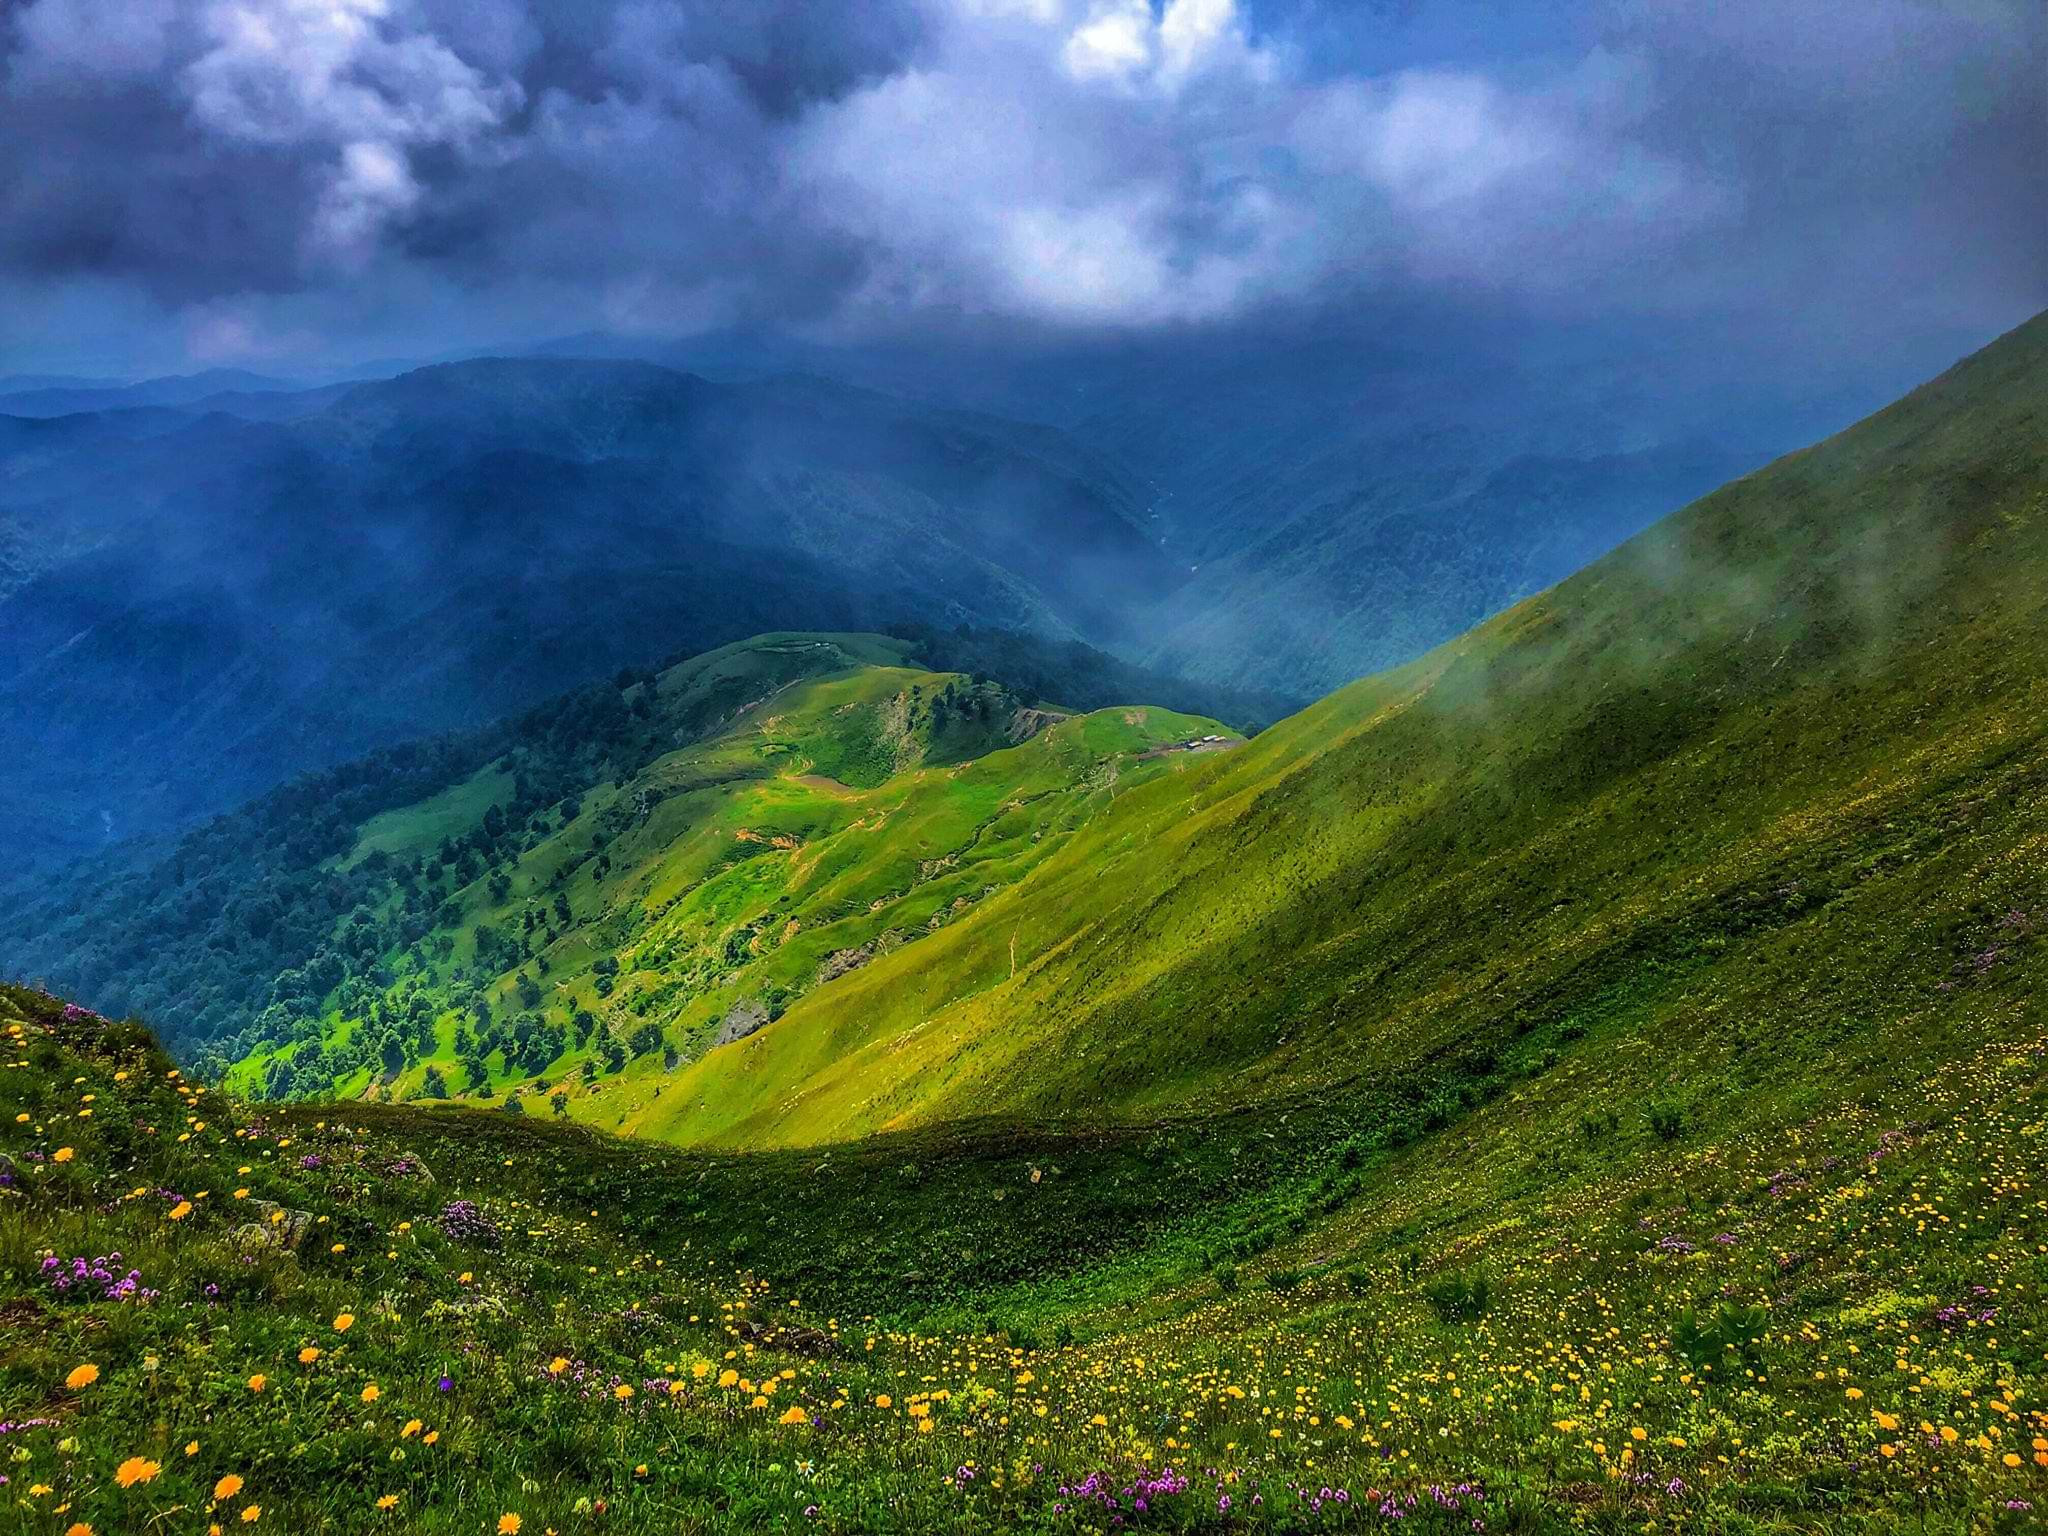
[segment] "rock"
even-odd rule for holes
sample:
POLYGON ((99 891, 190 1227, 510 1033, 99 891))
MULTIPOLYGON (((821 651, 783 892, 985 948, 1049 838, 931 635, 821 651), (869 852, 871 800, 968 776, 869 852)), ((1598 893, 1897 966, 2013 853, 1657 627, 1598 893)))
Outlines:
POLYGON ((736 1324, 735 1333, 744 1341, 810 1356, 830 1355, 836 1352, 836 1341, 831 1334, 819 1329, 801 1325, 765 1326, 751 1320, 742 1320, 736 1324))
POLYGON ((734 1042, 757 1031, 770 1021, 766 1006, 752 999, 742 999, 733 1005, 722 1022, 714 1043, 720 1045, 734 1042))
POLYGON ((259 1219, 237 1230, 238 1239, 253 1227, 267 1243, 294 1251, 301 1247, 315 1220, 310 1212, 288 1208, 268 1200, 252 1200, 249 1207, 259 1219))
POLYGON ((841 949, 830 954, 821 965, 817 977, 817 983, 823 984, 867 964, 873 957, 873 945, 863 945, 857 948, 841 949))

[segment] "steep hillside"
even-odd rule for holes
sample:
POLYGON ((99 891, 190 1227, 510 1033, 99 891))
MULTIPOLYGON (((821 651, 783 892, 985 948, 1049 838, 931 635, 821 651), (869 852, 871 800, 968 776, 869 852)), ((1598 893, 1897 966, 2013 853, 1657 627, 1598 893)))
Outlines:
POLYGON ((1166 590, 1171 573, 1135 520, 1135 496, 1109 464, 1050 429, 943 411, 807 379, 724 386, 641 363, 483 361, 438 367, 243 412, 155 407, 37 421, 0 417, 0 735, 16 746, 0 769, 0 840, 41 860, 188 823, 304 772, 432 731, 475 727, 592 679, 775 628, 866 628, 906 619, 1114 639, 1130 596, 1166 590))
POLYGON ((1959 1030, 1982 974, 2018 963, 2041 892, 2048 649, 2048 317, 2032 322, 1868 422, 1709 496, 1563 584, 1410 666, 1357 684, 1170 785, 1133 791, 1024 881, 912 955, 890 956, 692 1068, 638 1126, 652 1135, 740 1144, 811 1142, 966 1115, 1097 1116, 1318 1091, 1424 1070, 1482 1083, 1516 1060, 1596 1039, 1604 1052, 1703 1053, 1708 1067, 1671 1085, 1707 1115, 1810 1050, 1864 1061, 1895 1029, 1959 1030))

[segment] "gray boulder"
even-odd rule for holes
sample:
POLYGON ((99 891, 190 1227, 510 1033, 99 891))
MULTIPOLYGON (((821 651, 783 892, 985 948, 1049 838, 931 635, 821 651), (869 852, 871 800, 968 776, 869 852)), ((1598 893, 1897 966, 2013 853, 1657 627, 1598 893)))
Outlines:
POLYGON ((736 1002, 727 1013, 717 1033, 714 1044, 723 1045, 739 1040, 757 1031, 769 1022, 768 1010, 760 1002, 750 999, 743 999, 736 1002))

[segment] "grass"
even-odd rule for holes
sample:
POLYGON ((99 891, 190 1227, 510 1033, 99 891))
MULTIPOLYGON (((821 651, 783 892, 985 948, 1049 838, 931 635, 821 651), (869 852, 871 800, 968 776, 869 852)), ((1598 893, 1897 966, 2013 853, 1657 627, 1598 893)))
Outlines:
POLYGON ((1084 1136, 982 1124, 909 1132, 815 1152, 697 1153, 495 1110, 408 1105, 246 1106, 185 1084, 144 1034, 16 989, 1 996, 0 1141, 14 1167, 0 1204, 0 1418, 10 1423, 9 1514, 22 1530, 200 1528, 210 1519, 342 1530, 490 1531, 509 1512, 528 1530, 1092 1530, 1119 1514, 1142 1528, 1314 1530, 1384 1526, 1389 1500, 1413 1529, 1781 1531, 2024 1530, 2041 1496, 2048 1217, 2032 1155, 2048 1125, 2033 953, 1972 989, 1970 1037, 1931 1041, 1909 1025, 1887 1029, 1819 1105, 1783 1079, 1665 1139, 1648 1120, 1644 1090, 1673 1061, 1587 1059, 1506 1084, 1432 1130, 1305 1104, 1084 1136), (152 1298, 55 1291, 42 1263, 116 1253, 152 1298), (294 1255, 240 1235, 256 1199, 308 1213, 310 1237, 294 1255), (116 1474, 136 1457, 158 1472, 124 1489, 116 1474), (1142 1519, 1122 1490, 1150 1487, 1142 1519))

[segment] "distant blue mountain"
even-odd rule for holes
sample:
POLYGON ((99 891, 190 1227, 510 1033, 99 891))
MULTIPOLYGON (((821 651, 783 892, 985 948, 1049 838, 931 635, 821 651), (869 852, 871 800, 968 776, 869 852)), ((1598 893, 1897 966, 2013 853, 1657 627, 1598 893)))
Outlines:
POLYGON ((46 418, 79 413, 147 406, 184 406, 227 393, 249 394, 296 390, 304 385, 240 370, 222 368, 125 384, 99 380, 37 379, 21 377, 0 381, 0 415, 46 418))

